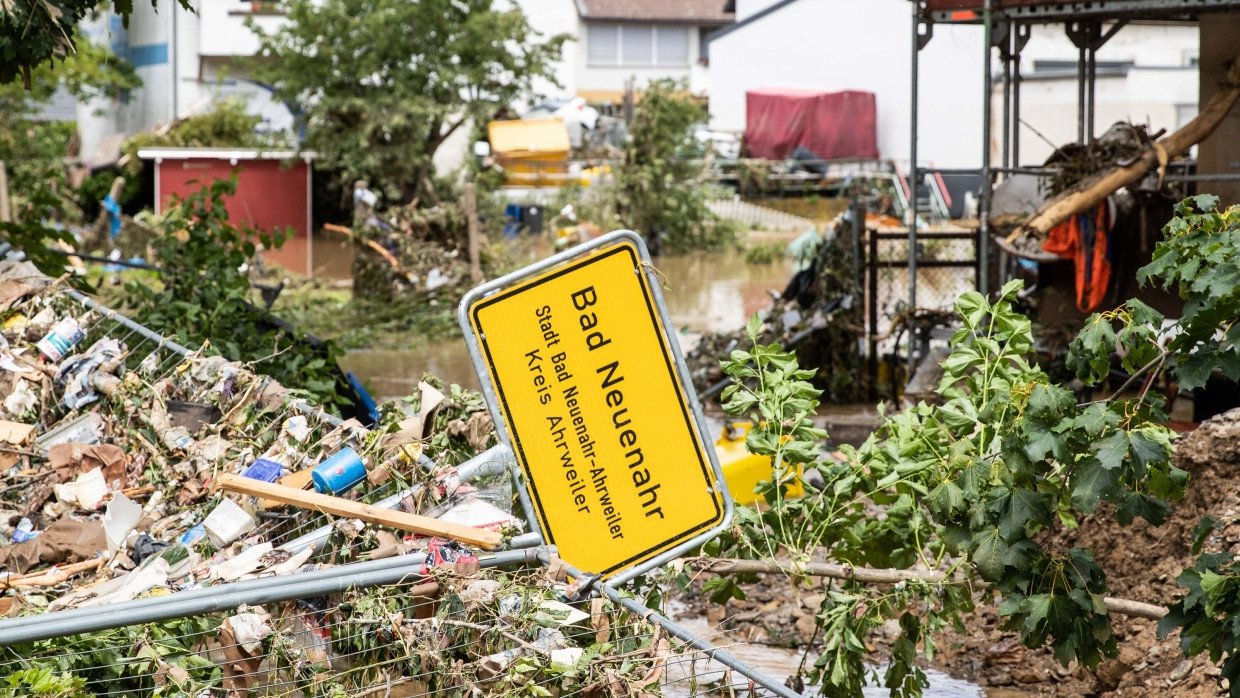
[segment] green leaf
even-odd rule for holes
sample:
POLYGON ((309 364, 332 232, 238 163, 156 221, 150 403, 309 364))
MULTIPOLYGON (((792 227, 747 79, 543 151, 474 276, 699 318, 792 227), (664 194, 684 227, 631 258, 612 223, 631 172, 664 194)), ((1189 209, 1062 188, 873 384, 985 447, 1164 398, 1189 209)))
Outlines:
POLYGON ((1071 500, 1074 507, 1085 513, 1093 513, 1100 501, 1113 495, 1118 485, 1119 475, 1117 471, 1105 468, 1096 458, 1087 458, 1079 463, 1071 479, 1071 500))
POLYGON ((1194 531, 1191 552, 1195 555, 1199 554, 1209 535, 1221 525, 1220 521, 1212 516, 1206 515, 1200 519, 1194 531))
POLYGON ((1146 466, 1167 461, 1170 455, 1168 449, 1162 444, 1150 438, 1146 433, 1139 431, 1134 431, 1130 434, 1132 455, 1138 462, 1146 466))
POLYGON ((991 582, 996 582, 1002 577, 1007 563, 1009 546, 1003 539, 998 528, 994 527, 977 532, 973 538, 973 552, 971 558, 982 578, 991 582))
POLYGON ((930 492, 929 497, 933 510, 940 516, 948 518, 965 509, 966 505, 962 489, 950 480, 944 480, 930 492))
POLYGON ((1211 212, 1215 210, 1220 200, 1219 197, 1211 194, 1200 194, 1193 197, 1191 197, 1196 207, 1203 212, 1211 212))
POLYGON ((1102 467, 1111 470, 1119 468, 1123 465, 1124 459, 1128 452, 1129 440, 1129 433, 1122 431, 1116 431, 1103 439, 1099 442, 1095 455, 1102 467))
POLYGON ((1018 487, 1013 489, 1000 502, 1000 530, 1005 540, 1012 541, 1023 535, 1027 524, 1032 523, 1047 527, 1051 526, 1053 521, 1051 513, 1041 495, 1032 489, 1018 487))

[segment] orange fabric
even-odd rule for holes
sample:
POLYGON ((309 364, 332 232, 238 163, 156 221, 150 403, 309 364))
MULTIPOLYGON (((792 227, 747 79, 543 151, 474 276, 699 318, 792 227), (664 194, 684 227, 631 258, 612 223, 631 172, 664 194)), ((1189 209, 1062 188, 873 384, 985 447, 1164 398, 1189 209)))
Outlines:
POLYGON ((1077 306, 1084 313, 1092 312, 1103 302, 1110 280, 1111 270, 1109 242, 1110 221, 1108 204, 1104 201, 1090 213, 1075 215, 1051 230, 1042 249, 1067 259, 1072 259, 1075 263, 1077 306))

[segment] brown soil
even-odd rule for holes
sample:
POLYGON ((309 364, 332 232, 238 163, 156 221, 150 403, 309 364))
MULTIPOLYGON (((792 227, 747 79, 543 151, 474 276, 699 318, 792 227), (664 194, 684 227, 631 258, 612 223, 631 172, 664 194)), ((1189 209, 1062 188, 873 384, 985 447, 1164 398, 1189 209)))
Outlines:
MULTIPOLYGON (((970 631, 965 637, 950 630, 938 639, 939 652, 933 666, 956 677, 994 688, 989 695, 1126 696, 1149 698, 1171 696, 1194 698, 1224 694, 1216 682, 1218 670, 1204 655, 1187 661, 1180 651, 1178 632, 1161 641, 1155 636, 1155 621, 1121 616, 1113 618, 1120 656, 1104 661, 1093 671, 1073 664, 1065 669, 1055 661, 1048 650, 1029 650, 1019 646, 1016 633, 1000 631, 995 605, 979 603, 978 610, 963 620, 970 631)), ((1201 516, 1208 514, 1228 524, 1207 543, 1207 550, 1240 550, 1240 415, 1240 408, 1209 421, 1177 440, 1175 454, 1178 465, 1192 473, 1187 496, 1173 506, 1166 525, 1154 528, 1142 520, 1121 528, 1107 510, 1082 520, 1079 529, 1055 536, 1056 548, 1081 547, 1091 550, 1108 575, 1112 596, 1154 603, 1171 603, 1182 591, 1175 580, 1181 569, 1195 562, 1190 549, 1193 532, 1201 516)), ((700 594, 689 594, 686 601, 743 640, 781 644, 808 643, 814 628, 813 615, 820 600, 815 589, 794 589, 782 578, 770 577, 746 588, 748 597, 744 602, 730 601, 726 609, 712 609, 700 594)), ((884 628, 869 640, 878 647, 877 654, 898 629, 884 628)))

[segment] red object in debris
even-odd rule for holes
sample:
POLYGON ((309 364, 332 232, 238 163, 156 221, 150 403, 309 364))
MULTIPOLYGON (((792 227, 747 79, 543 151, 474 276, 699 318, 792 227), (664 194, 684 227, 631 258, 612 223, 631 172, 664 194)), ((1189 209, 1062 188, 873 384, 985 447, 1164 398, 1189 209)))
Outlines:
POLYGON ((859 91, 830 92, 792 88, 760 88, 746 93, 747 113, 746 142, 751 156, 768 159, 787 159, 801 146, 820 159, 878 159, 876 101, 874 93, 859 91))
POLYGON ((235 195, 224 198, 230 224, 237 226, 243 224, 268 232, 278 228, 292 227, 294 233, 279 250, 263 252, 264 262, 279 265, 297 273, 312 276, 309 236, 311 229, 311 153, 237 149, 191 148, 151 148, 139 150, 139 158, 155 161, 155 204, 157 213, 170 206, 173 196, 184 198, 213 180, 226 179, 238 169, 238 182, 235 195))

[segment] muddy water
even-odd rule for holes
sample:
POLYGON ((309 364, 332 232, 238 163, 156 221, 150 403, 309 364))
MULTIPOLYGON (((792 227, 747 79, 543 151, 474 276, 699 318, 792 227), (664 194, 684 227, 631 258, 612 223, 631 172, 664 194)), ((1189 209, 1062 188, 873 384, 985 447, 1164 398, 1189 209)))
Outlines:
MULTIPOLYGON (((802 653, 788 649, 748 643, 726 635, 711 626, 703 617, 684 616, 675 619, 680 625, 717 646, 724 647, 736 657, 782 683, 789 676, 795 674, 802 658, 802 653)), ((691 663, 687 661, 669 663, 663 687, 665 695, 683 698, 696 694, 690 689, 694 679, 699 684, 721 680, 722 665, 704 660, 691 663)), ((930 686, 923 694, 927 698, 987 698, 989 694, 982 688, 970 683, 952 678, 941 672, 927 670, 930 686)), ((879 698, 889 695, 889 690, 879 687, 867 687, 862 691, 865 698, 879 698)), ((733 671, 732 678, 738 693, 747 687, 747 679, 733 671)), ((1004 698, 1016 698, 1021 694, 1005 694, 1004 698)), ((989 698, 1000 698, 997 693, 989 698)))
MULTIPOLYGON (((703 254, 657 259, 655 265, 665 278, 664 296, 675 328, 679 332, 694 334, 706 331, 724 331, 740 328, 751 314, 768 306, 770 302, 770 291, 782 291, 791 273, 790 265, 782 262, 766 265, 747 265, 741 254, 740 253, 703 254)), ((478 390, 479 384, 462 339, 453 338, 406 350, 386 351, 365 350, 350 352, 341 363, 359 376, 377 400, 400 398, 414 392, 420 376, 428 371, 448 383, 455 383, 478 390)))

